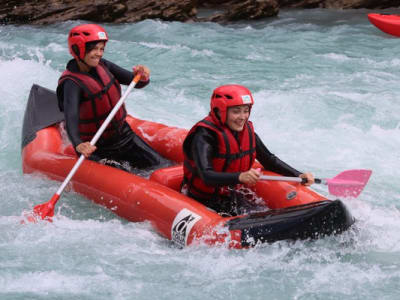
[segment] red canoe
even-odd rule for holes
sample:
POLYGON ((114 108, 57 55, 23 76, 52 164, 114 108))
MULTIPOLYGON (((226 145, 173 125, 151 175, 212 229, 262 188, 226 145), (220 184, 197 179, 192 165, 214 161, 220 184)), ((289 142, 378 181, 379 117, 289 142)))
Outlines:
POLYGON ((400 37, 400 16, 398 15, 381 14, 371 13, 372 14, 368 14, 368 18, 371 23, 384 32, 391 35, 395 36, 400 37))
MULTIPOLYGON (((84 161, 69 184, 71 189, 106 207, 119 216, 133 222, 149 221, 158 233, 182 247, 197 242, 201 242, 212 245, 223 243, 232 248, 245 248, 261 243, 289 239, 307 239, 341 232, 347 229, 354 223, 354 219, 340 200, 331 201, 300 184, 278 181, 263 181, 258 183, 254 189, 261 201, 260 205, 265 205, 265 211, 232 217, 221 216, 198 202, 180 193, 179 189, 183 176, 182 163, 183 159, 182 146, 187 130, 148 121, 139 120, 129 116, 128 121, 133 130, 164 156, 177 163, 176 166, 158 169, 151 174, 150 178, 144 178, 129 172, 88 160, 84 161)), ((62 181, 77 161, 77 157, 62 128, 63 114, 59 112, 55 92, 33 84, 25 113, 22 134, 22 156, 23 172, 44 174, 51 179, 62 181)), ((276 175, 266 171, 265 174, 276 175)))

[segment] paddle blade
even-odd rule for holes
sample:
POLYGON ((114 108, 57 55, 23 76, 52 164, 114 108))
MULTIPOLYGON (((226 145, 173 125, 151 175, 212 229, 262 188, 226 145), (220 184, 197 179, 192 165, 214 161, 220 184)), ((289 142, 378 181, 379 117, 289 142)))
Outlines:
POLYGON ((359 170, 351 170, 345 171, 339 174, 331 179, 327 179, 328 190, 330 194, 341 197, 351 197, 355 198, 359 196, 362 191, 367 183, 373 171, 369 170, 357 169, 359 170))
POLYGON ((60 196, 58 194, 54 194, 50 201, 46 202, 47 203, 40 204, 34 207, 34 215, 35 215, 41 218, 41 219, 51 221, 51 219, 54 215, 54 208, 60 196))

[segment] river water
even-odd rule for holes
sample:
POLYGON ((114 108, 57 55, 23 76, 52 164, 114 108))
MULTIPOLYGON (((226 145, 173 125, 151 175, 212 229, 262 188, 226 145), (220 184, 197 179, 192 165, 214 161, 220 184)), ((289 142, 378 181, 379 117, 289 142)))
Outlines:
MULTIPOLYGON (((179 249, 157 234, 148 223, 129 223, 73 192, 66 192, 59 202, 54 223, 19 224, 22 212, 49 200, 60 185, 39 175, 22 175, 20 150, 22 122, 28 95, 33 82, 53 90, 69 56, 66 39, 68 29, 81 23, 77 21, 48 26, 0 26, 0 200, 0 299, 210 299, 400 299, 400 170, 399 166, 400 128, 400 84, 400 40, 383 33, 369 23, 366 10, 334 11, 330 10, 282 11, 278 18, 223 26, 212 23, 188 24, 148 20, 135 24, 116 25, 104 24, 110 38, 104 57, 126 68, 139 63, 147 65, 152 71, 151 84, 144 89, 134 91, 127 100, 128 111, 134 116, 188 129, 208 113, 211 91, 221 84, 240 83, 251 89, 256 101, 251 116, 257 132, 271 151, 297 169, 312 172, 319 177, 331 178, 343 170, 361 168, 374 170, 370 182, 358 198, 343 200, 357 220, 356 226, 344 234, 315 241, 281 242, 248 250, 228 250, 224 248, 200 246, 179 249)), ((327 189, 315 185, 315 190, 327 196, 327 189)))

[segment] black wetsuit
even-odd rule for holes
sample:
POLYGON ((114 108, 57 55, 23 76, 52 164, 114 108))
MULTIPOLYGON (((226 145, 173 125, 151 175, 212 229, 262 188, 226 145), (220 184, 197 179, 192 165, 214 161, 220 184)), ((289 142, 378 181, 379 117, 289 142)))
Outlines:
MULTIPOLYGON (((91 155, 89 159, 97 161, 104 159, 120 162, 128 162, 131 167, 140 168, 146 168, 158 165, 169 162, 154 150, 138 136, 134 133, 127 122, 125 121, 122 127, 116 135, 111 138, 106 139, 100 138, 96 144, 97 150, 91 155)), ((75 148, 82 142, 79 133, 79 112, 83 91, 73 80, 67 78, 57 90, 57 94, 62 93, 64 101, 59 101, 60 109, 64 112, 66 123, 66 129, 70 140, 75 148)), ((116 65, 102 58, 102 62, 116 78, 120 84, 129 85, 133 79, 133 73, 116 65)), ((76 60, 71 60, 67 65, 67 69, 73 72, 80 72, 76 60)), ((101 81, 94 67, 89 72, 90 75, 99 81, 101 81)), ((147 85, 149 81, 145 82, 138 82, 135 88, 141 88, 147 85)), ((111 161, 110 165, 115 165, 111 161)))
MULTIPOLYGON (((192 137, 190 145, 191 149, 184 149, 189 159, 193 159, 195 163, 200 176, 207 185, 214 186, 233 186, 240 183, 239 178, 240 172, 231 173, 225 172, 216 172, 213 168, 212 159, 218 151, 218 140, 217 135, 213 131, 203 127, 198 127, 192 137)), ((284 176, 291 176, 298 177, 301 173, 284 162, 268 150, 256 133, 256 158, 266 170, 278 173, 284 176)), ((230 198, 210 199, 200 199, 191 194, 188 195, 218 212, 226 213, 230 215, 237 215, 254 208, 252 204, 245 201, 236 194, 231 194, 230 198)), ((233 132, 234 136, 238 135, 233 132)))

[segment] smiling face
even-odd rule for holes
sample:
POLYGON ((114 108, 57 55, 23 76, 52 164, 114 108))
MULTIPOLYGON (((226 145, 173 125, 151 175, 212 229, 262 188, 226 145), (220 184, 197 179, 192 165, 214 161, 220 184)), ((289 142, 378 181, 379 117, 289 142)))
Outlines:
POLYGON ((229 107, 227 111, 227 115, 226 124, 231 130, 239 132, 243 130, 245 124, 249 117, 250 113, 250 109, 249 105, 238 105, 240 106, 235 106, 229 107))
POLYGON ((95 44, 91 50, 87 52, 83 60, 87 65, 91 67, 95 67, 99 64, 100 60, 104 54, 105 42, 99 42, 95 44))

